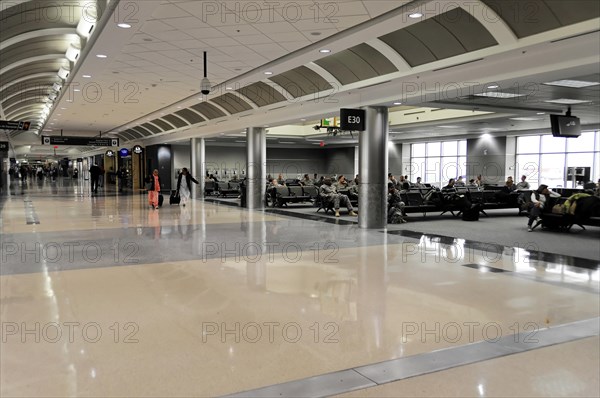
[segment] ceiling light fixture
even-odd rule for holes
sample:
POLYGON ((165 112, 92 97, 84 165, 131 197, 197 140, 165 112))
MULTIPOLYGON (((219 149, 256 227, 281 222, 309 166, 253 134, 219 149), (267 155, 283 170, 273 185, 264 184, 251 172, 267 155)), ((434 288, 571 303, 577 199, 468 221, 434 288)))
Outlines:
POLYGON ((81 76, 84 78, 90 78, 93 76, 89 75, 86 74, 81 76))
POLYGON ((131 25, 126 23, 119 23, 117 26, 124 29, 127 29, 131 28, 131 25))
POLYGON ((491 85, 486 87, 488 88, 486 89, 495 89, 499 88, 499 85, 491 85))
POLYGON ((81 49, 76 45, 72 43, 71 43, 68 48, 66 52, 66 58, 70 61, 75 63, 77 60, 80 54, 81 49))
POLYGON ((79 35, 85 38, 89 38, 94 28, 97 19, 97 15, 92 15, 96 12, 94 7, 87 7, 83 9, 87 12, 81 18, 77 26, 76 31, 79 35))
POLYGON ((565 79, 563 80, 559 80, 550 82, 542 83, 545 85, 559 86, 563 87, 576 88, 581 88, 593 86, 600 84, 600 83, 596 82, 584 81, 565 79))
POLYGON ((503 93, 505 92, 482 92, 484 93, 475 94, 475 96, 484 97, 494 98, 505 99, 519 97, 525 96, 525 94, 503 93))
POLYGON ((103 54, 97 54, 96 57, 99 58, 103 58, 101 59, 107 58, 107 55, 103 54))
POLYGON ((54 90, 58 92, 59 91, 62 89, 62 85, 58 83, 54 83, 52 87, 53 89, 54 90))
POLYGON ((266 75, 271 75, 274 73, 270 71, 267 71, 263 73, 266 75))
POLYGON ((562 98, 560 99, 543 101, 545 102, 552 103, 569 105, 574 104, 588 103, 592 101, 586 100, 582 100, 570 99, 562 98))
POLYGON ((321 53, 325 53, 323 54, 327 53, 331 53, 331 50, 327 49, 322 49, 318 51, 321 53))
POLYGON ((57 73, 57 74, 61 79, 65 80, 68 78, 70 71, 70 70, 66 68, 61 66, 57 73))
POLYGON ((393 105, 400 105, 403 103, 401 102, 394 102, 393 105))
POLYGON ((409 18, 414 18, 412 19, 420 18, 424 15, 423 14, 419 12, 415 12, 410 14, 409 13, 409 18))

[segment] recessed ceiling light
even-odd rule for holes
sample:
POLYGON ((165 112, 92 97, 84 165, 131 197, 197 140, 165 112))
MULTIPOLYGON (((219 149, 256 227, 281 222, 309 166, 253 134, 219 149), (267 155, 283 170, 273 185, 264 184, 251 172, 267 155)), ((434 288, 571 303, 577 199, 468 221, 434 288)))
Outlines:
POLYGON ((239 143, 244 143, 247 141, 243 140, 237 140, 234 142, 239 143))
POLYGON ((540 115, 545 115, 545 112, 538 112, 535 114, 540 115))
POLYGON ((70 102, 70 103, 74 101, 70 100, 66 100, 66 102, 70 102))
POLYGON ((74 89, 74 92, 79 92, 82 90, 78 89, 74 89))
POLYGON ((318 51, 321 53, 329 53, 332 51, 328 49, 322 49, 318 51))
POLYGON ((486 89, 495 89, 500 87, 497 85, 491 85, 486 87, 488 88, 486 89))
POLYGON ((600 84, 600 83, 596 82, 594 82, 574 80, 564 79, 566 80, 560 80, 549 82, 548 82, 542 84, 549 85, 566 87, 575 88, 581 88, 588 87, 600 84))
POLYGON ((403 103, 399 102, 394 102, 393 105, 400 105, 403 103))
POLYGON ((270 71, 267 71, 263 73, 266 75, 271 75, 274 73, 270 71))
POLYGON ((305 118, 303 118, 299 120, 303 121, 307 121, 306 120, 305 118))
POLYGON ((68 108, 63 107, 59 108, 62 110, 66 110, 68 108))
POLYGON ((234 88, 230 87, 226 87, 226 90, 231 90, 234 88))
POLYGON ((560 104, 567 104, 565 105, 576 104, 587 103, 592 102, 587 100, 582 100, 570 99, 560 98, 562 99, 550 100, 544 101, 544 102, 560 104))
POLYGON ((475 94, 475 96, 505 99, 525 96, 525 94, 503 93, 505 92, 482 92, 484 93, 475 94))
POLYGON ((414 18, 412 19, 420 18, 424 15, 423 14, 419 12, 415 12, 410 14, 409 13, 409 18, 414 18))
POLYGON ((96 57, 101 58, 107 58, 107 55, 101 54, 97 54, 96 57))
POLYGON ((85 75, 82 75, 83 78, 91 78, 91 75, 83 74, 85 75))
POLYGON ((117 26, 121 28, 126 29, 131 28, 131 25, 126 23, 119 23, 117 26))
POLYGON ((452 129, 456 128, 460 128, 460 126, 450 125, 440 125, 442 126, 438 126, 436 127, 443 128, 452 129))

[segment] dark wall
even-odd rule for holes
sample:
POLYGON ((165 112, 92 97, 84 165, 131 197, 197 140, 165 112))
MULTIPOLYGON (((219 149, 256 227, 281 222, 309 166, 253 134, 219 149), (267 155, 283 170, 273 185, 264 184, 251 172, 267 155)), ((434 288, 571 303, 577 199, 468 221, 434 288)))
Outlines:
POLYGON ((490 137, 486 138, 481 138, 467 139, 467 180, 481 174, 485 184, 504 184, 505 180, 504 181, 506 162, 506 137, 490 137))
POLYGON ((161 181, 161 190, 168 190, 172 189, 171 182, 173 172, 172 167, 172 149, 170 145, 166 145, 154 145, 146 147, 146 162, 148 172, 150 173, 155 169, 159 169, 159 177, 161 181))
MULTIPOLYGON (((318 147, 316 148, 267 148, 267 173, 275 177, 281 172, 286 178, 295 178, 297 174, 303 175, 307 172, 311 177, 313 173, 323 174, 344 174, 351 177, 354 172, 354 148, 326 148, 318 147)), ((224 173, 226 169, 228 178, 234 169, 239 173, 246 168, 246 147, 212 146, 207 145, 205 150, 206 156, 206 168, 208 172, 214 174, 215 170, 219 170, 219 177, 225 177, 224 173)))

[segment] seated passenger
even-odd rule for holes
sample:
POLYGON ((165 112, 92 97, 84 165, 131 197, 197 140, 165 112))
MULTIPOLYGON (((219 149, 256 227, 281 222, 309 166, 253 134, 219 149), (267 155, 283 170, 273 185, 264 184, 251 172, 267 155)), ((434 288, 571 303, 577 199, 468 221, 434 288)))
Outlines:
POLYGON ((331 178, 326 178, 320 188, 319 193, 322 200, 332 203, 335 211, 335 216, 338 217, 340 216, 339 212, 340 204, 344 205, 348 208, 349 215, 354 216, 358 215, 354 211, 351 203, 347 195, 337 193, 335 186, 333 186, 331 178))
POLYGON ((452 178, 450 178, 448 184, 442 188, 443 191, 447 191, 450 190, 455 191, 455 180, 452 178))
POLYGON ((282 174, 280 172, 277 179, 277 182, 280 184, 284 184, 285 182, 285 180, 282 174))
POLYGON ((338 178, 337 182, 335 185, 338 192, 347 189, 349 184, 348 183, 346 180, 344 175, 340 175, 338 178))
POLYGON ((470 179, 468 184, 466 186, 469 188, 478 188, 478 185, 476 184, 475 179, 470 179))
POLYGON ((528 190, 530 189, 530 185, 526 180, 527 176, 523 175, 520 182, 516 184, 516 190, 520 191, 523 190, 528 190))
POLYGON ((397 189, 402 190, 409 190, 410 188, 410 182, 405 178, 406 177, 401 175, 397 184, 397 189))
POLYGON ((408 222, 404 218, 404 209, 405 205, 401 198, 400 192, 396 188, 393 183, 389 182, 388 185, 388 223, 404 223, 408 222))
POLYGON ((547 185, 541 184, 536 191, 532 192, 531 197, 531 201, 529 205, 529 212, 528 231, 531 232, 532 230, 532 225, 534 221, 541 221, 540 215, 544 210, 546 203, 550 197, 560 197, 560 194, 549 190, 547 185))
POLYGON ((351 185, 349 185, 348 190, 349 191, 348 195, 351 200, 356 200, 358 199, 359 191, 359 179, 358 174, 353 181, 351 185))
POLYGON ((414 185, 414 187, 419 188, 426 188, 426 186, 420 181, 422 181, 421 177, 417 177, 416 182, 414 185))
POLYGON ((309 176, 308 174, 304 174, 303 178, 300 180, 300 184, 304 186, 309 185, 313 185, 312 181, 309 176))
POLYGON ((462 176, 459 176, 454 185, 454 187, 465 187, 466 185, 464 181, 462 176))

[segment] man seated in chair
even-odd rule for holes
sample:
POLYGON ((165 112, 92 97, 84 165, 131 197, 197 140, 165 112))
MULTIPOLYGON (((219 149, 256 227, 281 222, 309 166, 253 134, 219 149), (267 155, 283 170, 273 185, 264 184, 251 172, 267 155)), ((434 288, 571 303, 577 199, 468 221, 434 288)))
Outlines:
POLYGON ((358 215, 354 211, 351 203, 347 195, 343 195, 338 193, 334 185, 333 187, 331 178, 326 178, 320 188, 319 194, 324 203, 332 203, 335 211, 335 216, 340 217, 339 209, 341 204, 347 207, 350 216, 354 216, 358 215))
POLYGON ((271 202, 271 206, 274 207, 277 205, 277 187, 281 187, 286 185, 283 183, 279 183, 278 179, 273 178, 270 183, 267 189, 267 196, 270 197, 271 202))

